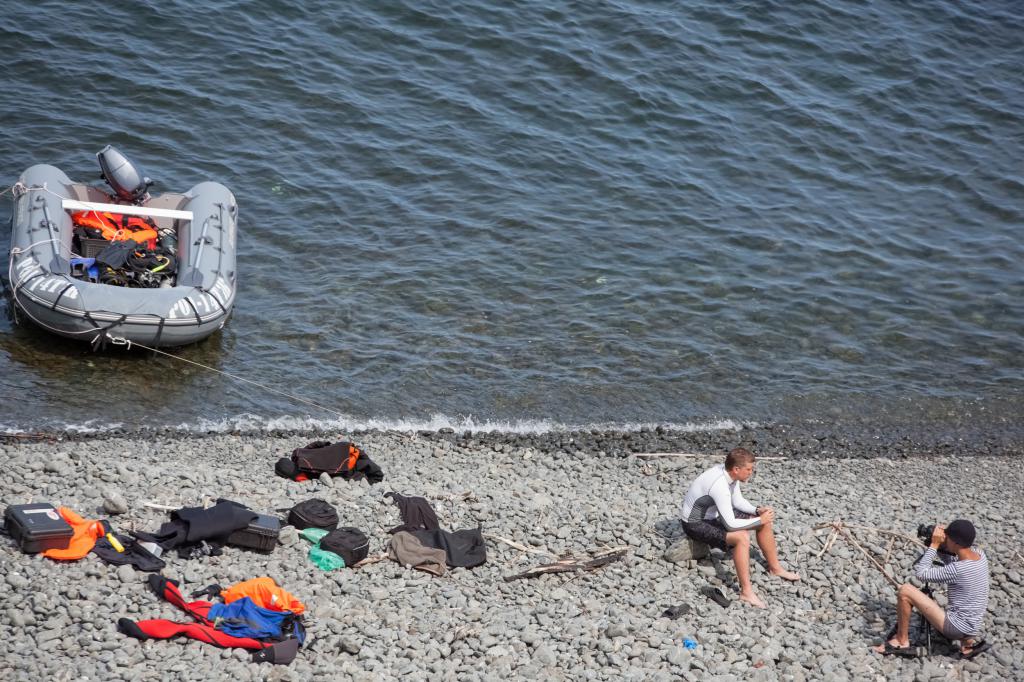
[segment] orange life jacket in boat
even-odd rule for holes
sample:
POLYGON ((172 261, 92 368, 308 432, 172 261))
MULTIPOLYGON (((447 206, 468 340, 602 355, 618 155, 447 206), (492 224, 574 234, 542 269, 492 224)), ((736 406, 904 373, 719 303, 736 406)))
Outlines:
POLYGON ((71 213, 72 220, 74 225, 92 228, 100 231, 104 239, 114 241, 133 240, 140 244, 146 244, 149 249, 155 248, 158 235, 155 224, 151 219, 135 216, 90 210, 71 213))

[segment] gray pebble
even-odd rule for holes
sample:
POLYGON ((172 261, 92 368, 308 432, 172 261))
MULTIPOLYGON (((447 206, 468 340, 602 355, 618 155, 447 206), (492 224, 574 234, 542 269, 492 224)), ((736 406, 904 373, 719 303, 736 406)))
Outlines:
POLYGON ((605 635, 609 638, 623 637, 628 636, 629 632, 628 628, 624 625, 616 623, 608 626, 605 631, 605 635))
POLYGON ((26 588, 30 585, 30 581, 19 573, 11 572, 6 575, 6 582, 12 587, 19 590, 26 588))
POLYGON ((286 525, 281 528, 279 533, 278 540, 281 545, 288 546, 296 544, 300 539, 298 531, 294 526, 286 525))
POLYGON ((112 515, 124 514, 128 512, 128 507, 127 503, 121 494, 113 491, 107 491, 103 497, 103 507, 105 512, 112 515))

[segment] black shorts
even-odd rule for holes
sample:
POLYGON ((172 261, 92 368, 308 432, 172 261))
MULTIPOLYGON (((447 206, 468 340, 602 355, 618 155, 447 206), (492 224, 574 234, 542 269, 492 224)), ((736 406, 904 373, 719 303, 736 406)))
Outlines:
MULTIPOLYGON (((684 532, 690 539, 725 551, 730 551, 725 538, 727 531, 720 516, 710 520, 704 520, 690 523, 682 522, 684 532)), ((733 509, 736 519, 748 519, 755 518, 759 515, 733 509)))

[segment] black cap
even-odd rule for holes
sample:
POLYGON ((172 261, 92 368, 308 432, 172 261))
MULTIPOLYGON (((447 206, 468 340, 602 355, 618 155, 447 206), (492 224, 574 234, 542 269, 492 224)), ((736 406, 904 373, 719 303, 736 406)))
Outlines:
POLYGON ((976 531, 974 525, 969 521, 962 519, 958 519, 951 522, 945 530, 946 537, 962 547, 968 548, 973 545, 976 535, 976 531))

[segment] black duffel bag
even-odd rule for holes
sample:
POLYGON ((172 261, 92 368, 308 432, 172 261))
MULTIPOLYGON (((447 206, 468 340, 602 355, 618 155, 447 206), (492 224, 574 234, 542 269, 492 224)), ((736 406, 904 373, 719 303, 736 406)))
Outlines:
POLYGON ((298 503, 290 509, 288 515, 288 523, 298 529, 317 528, 332 530, 338 527, 339 517, 335 508, 323 499, 314 498, 298 503))
POLYGON ((355 527, 342 527, 331 531, 320 540, 320 549, 332 552, 342 557, 347 567, 351 567, 367 557, 369 552, 369 541, 366 535, 355 527))

